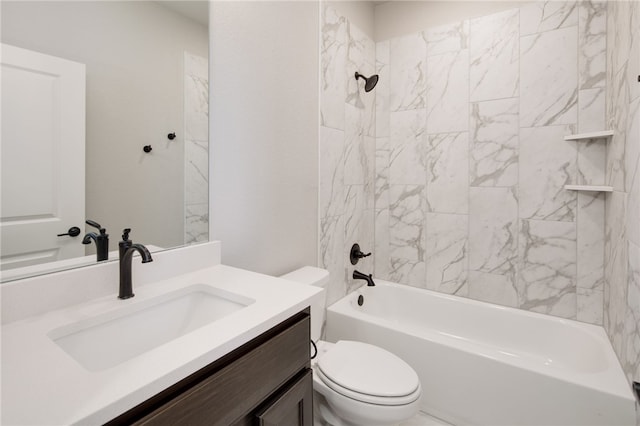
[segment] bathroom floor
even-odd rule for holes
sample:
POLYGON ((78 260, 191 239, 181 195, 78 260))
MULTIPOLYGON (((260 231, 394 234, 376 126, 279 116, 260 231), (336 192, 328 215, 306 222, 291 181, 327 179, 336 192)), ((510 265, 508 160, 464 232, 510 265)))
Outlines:
POLYGON ((398 426, 452 426, 452 425, 434 417, 420 411, 417 415, 410 419, 402 423, 398 426))

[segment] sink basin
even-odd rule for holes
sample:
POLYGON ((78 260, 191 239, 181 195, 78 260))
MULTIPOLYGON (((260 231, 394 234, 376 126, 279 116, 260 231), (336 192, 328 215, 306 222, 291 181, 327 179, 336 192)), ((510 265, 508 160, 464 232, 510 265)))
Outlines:
POLYGON ((253 299, 203 284, 196 284, 104 314, 89 318, 52 330, 48 335, 57 345, 89 371, 97 371, 108 369, 233 313, 255 302, 253 299))

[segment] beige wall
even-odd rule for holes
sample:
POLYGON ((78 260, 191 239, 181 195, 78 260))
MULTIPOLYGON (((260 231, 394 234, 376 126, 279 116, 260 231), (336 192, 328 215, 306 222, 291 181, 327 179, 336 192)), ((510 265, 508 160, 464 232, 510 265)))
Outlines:
POLYGON ((418 32, 433 27, 470 18, 482 16, 520 6, 524 1, 391 1, 375 6, 375 41, 381 41, 400 36, 418 32))
POLYGON ((2 42, 83 63, 87 65, 86 160, 86 216, 106 227, 111 236, 111 250, 116 249, 121 230, 127 226, 133 229, 131 236, 134 241, 166 247, 182 244, 184 237, 184 185, 183 107, 183 53, 184 49, 201 56, 208 56, 208 28, 153 2, 18 2, 2 1, 2 42), (175 130, 179 137, 170 143, 165 135, 175 130), (150 155, 143 154, 142 147, 149 144, 154 148, 150 155))
POLYGON ((317 2, 212 2, 211 7, 211 51, 210 118, 212 163, 211 188, 211 222, 212 238, 222 240, 223 263, 276 276, 304 265, 317 265, 318 113, 318 64, 319 8, 317 2))

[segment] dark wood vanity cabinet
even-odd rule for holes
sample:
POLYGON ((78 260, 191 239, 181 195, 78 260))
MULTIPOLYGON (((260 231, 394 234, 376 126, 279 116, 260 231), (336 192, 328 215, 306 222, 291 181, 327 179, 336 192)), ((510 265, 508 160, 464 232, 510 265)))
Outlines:
POLYGON ((107 425, 189 425, 246 426, 253 425, 276 426, 312 426, 312 373, 310 367, 309 343, 310 339, 310 323, 309 310, 305 309, 237 349, 111 421, 107 425))

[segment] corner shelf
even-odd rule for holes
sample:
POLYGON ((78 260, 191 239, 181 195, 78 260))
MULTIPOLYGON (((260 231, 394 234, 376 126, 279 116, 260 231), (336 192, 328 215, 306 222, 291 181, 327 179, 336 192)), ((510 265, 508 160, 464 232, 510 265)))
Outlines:
POLYGON ((590 185, 565 185, 563 189, 570 190, 578 191, 599 192, 612 192, 614 188, 610 186, 590 185))
POLYGON ((564 137, 564 141, 577 140, 583 140, 603 138, 608 138, 614 135, 614 130, 606 130, 604 131, 599 131, 586 133, 569 135, 564 137))

